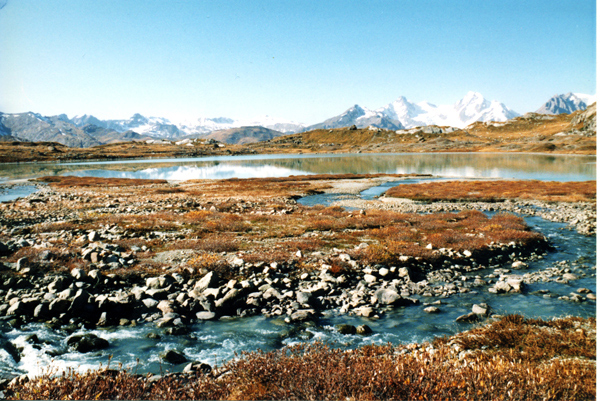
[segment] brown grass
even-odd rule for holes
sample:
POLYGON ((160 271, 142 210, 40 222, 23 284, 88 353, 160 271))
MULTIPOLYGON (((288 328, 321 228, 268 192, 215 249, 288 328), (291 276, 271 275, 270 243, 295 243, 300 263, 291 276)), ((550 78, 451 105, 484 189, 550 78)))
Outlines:
POLYGON ((503 201, 507 199, 530 199, 546 201, 579 202, 579 201, 592 202, 596 201, 596 181, 572 182, 522 181, 501 180, 503 181, 457 181, 399 185, 390 189, 386 192, 386 196, 432 202, 439 201, 473 201, 496 202, 503 201))
POLYGON ((332 348, 323 344, 301 345, 270 352, 250 352, 216 370, 226 374, 192 375, 170 375, 155 381, 124 371, 94 371, 80 374, 73 371, 57 376, 49 375, 9 388, 8 399, 160 399, 327 400, 438 399, 471 400, 475 399, 494 400, 566 399, 591 400, 596 398, 595 337, 595 319, 566 318, 548 322, 509 315, 498 322, 447 338, 437 339, 431 345, 383 346, 370 345, 349 351, 332 348))

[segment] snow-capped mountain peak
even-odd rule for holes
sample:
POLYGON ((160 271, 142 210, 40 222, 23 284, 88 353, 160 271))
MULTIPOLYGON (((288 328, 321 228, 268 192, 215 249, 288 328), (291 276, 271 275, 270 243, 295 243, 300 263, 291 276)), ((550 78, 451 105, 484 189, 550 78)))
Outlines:
POLYGON ((575 111, 581 110, 585 110, 588 106, 596 101, 596 95, 576 94, 570 92, 568 93, 559 95, 555 95, 536 111, 536 113, 543 114, 569 114, 575 111))
POLYGON ((463 128, 476 121, 486 121, 490 120, 499 121, 505 121, 518 115, 519 114, 509 109, 502 103, 495 101, 488 101, 479 92, 470 91, 463 98, 451 105, 437 105, 424 101, 419 103, 415 103, 408 100, 403 96, 398 97, 395 101, 377 110, 389 117, 399 121, 407 128, 430 125, 449 126, 463 128))

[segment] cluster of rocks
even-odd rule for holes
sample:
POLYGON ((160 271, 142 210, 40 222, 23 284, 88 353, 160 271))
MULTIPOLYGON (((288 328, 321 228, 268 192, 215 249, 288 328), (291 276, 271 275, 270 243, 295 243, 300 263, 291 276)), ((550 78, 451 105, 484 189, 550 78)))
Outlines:
MULTIPOLYGON (((113 244, 101 242, 92 242, 82 249, 81 254, 82 259, 90 261, 94 267, 101 269, 108 269, 115 270, 124 267, 133 266, 137 261, 135 255, 135 251, 143 249, 139 247, 132 248, 132 252, 127 252, 120 246, 113 244)), ((90 242, 96 240, 97 234, 94 230, 89 235, 90 242)))
MULTIPOLYGON (((177 327, 196 321, 261 314, 268 317, 280 316, 290 323, 317 319, 324 309, 337 309, 341 313, 375 318, 391 308, 418 304, 415 294, 425 297, 446 297, 458 293, 473 292, 475 288, 490 284, 497 275, 487 277, 464 275, 464 271, 471 271, 486 268, 477 264, 474 255, 463 253, 459 259, 452 255, 440 260, 441 268, 430 265, 413 257, 402 257, 398 266, 371 265, 363 266, 347 253, 334 249, 327 255, 320 251, 311 255, 313 261, 320 260, 320 269, 301 272, 297 261, 308 258, 299 251, 294 258, 282 263, 248 263, 243 260, 243 253, 230 257, 228 262, 231 269, 237 269, 246 280, 224 280, 215 272, 209 272, 199 279, 194 279, 185 269, 155 277, 132 274, 124 278, 96 268, 87 273, 81 269, 74 269, 67 275, 45 276, 26 271, 27 261, 20 260, 15 267, 22 275, 6 278, 0 285, 0 316, 18 322, 45 321, 58 326, 76 323, 90 326, 123 325, 152 322, 159 327, 177 327), (344 263, 348 270, 335 269, 329 263, 344 263)), ((93 262, 95 266, 120 266, 135 263, 134 253, 123 252, 118 246, 101 242, 90 242, 83 249, 81 256, 93 262)), ((498 282, 489 290, 499 292, 521 291, 522 278, 504 277, 501 270, 498 282)), ((514 243, 501 246, 495 251, 509 260, 517 258, 522 250, 514 243)), ((512 262, 513 269, 521 268, 527 264, 519 259, 512 262)), ((98 240, 96 231, 87 235, 88 240, 98 240)), ((456 253, 451 250, 444 250, 450 254, 456 253)))

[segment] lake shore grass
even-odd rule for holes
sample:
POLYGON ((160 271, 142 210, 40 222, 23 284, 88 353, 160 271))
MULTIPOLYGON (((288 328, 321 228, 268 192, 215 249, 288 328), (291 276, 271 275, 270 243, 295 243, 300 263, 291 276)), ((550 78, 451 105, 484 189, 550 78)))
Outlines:
POLYGON ((435 182, 416 184, 403 184, 392 188, 384 194, 389 197, 404 198, 418 201, 431 202, 444 201, 467 202, 471 201, 500 202, 510 199, 537 200, 551 202, 596 202, 596 181, 568 182, 543 181, 533 180, 528 181, 518 180, 489 180, 471 181, 457 181, 435 182))
POLYGON ((552 320, 526 319, 518 315, 510 315, 450 337, 438 338, 429 343, 392 346, 371 345, 352 350, 343 350, 319 343, 301 345, 270 352, 250 352, 213 369, 210 373, 170 374, 162 376, 138 375, 131 371, 104 369, 82 373, 71 371, 61 375, 48 374, 34 379, 13 382, 6 391, 7 399, 173 399, 306 400, 311 399, 334 400, 431 399, 564 400, 592 400, 596 398, 596 318, 585 319, 573 317, 552 320))

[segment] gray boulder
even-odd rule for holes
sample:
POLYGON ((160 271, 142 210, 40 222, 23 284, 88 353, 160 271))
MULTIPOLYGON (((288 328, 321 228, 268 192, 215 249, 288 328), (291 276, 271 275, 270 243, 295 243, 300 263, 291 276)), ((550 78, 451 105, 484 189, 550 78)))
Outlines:
POLYGON ((203 278, 198 281, 194 287, 194 293, 200 294, 208 288, 213 288, 218 287, 219 279, 218 275, 214 272, 208 272, 203 278))

